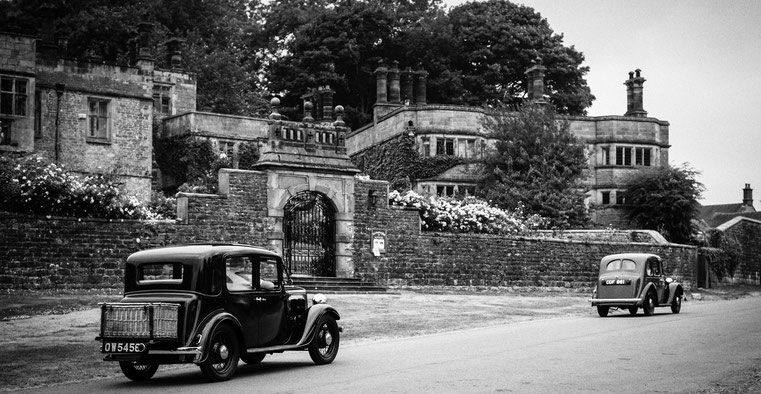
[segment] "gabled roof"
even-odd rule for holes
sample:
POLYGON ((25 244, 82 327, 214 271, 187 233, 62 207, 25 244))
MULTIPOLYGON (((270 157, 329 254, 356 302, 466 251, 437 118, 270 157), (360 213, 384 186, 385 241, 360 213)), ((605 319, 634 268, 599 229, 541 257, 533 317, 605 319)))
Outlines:
POLYGON ((736 218, 746 218, 761 221, 761 212, 745 212, 743 213, 718 213, 713 215, 710 221, 706 221, 710 227, 715 228, 719 227, 724 224, 736 218))
POLYGON ((699 219, 712 228, 714 228, 736 217, 742 216, 757 219, 761 218, 761 213, 755 211, 755 207, 746 205, 742 203, 734 203, 732 204, 722 204, 701 206, 699 219))

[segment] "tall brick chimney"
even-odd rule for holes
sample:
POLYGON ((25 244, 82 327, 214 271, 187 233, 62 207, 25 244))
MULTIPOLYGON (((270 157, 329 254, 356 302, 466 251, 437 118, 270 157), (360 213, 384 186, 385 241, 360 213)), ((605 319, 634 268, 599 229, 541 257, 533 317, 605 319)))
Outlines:
POLYGON ((743 206, 753 207, 753 189, 750 188, 750 184, 745 183, 745 187, 743 190, 743 206))
POLYGON ((637 69, 633 72, 629 72, 629 79, 624 83, 627 87, 627 111, 624 116, 639 117, 646 117, 647 113, 643 107, 643 85, 646 80, 641 75, 641 69, 637 69))

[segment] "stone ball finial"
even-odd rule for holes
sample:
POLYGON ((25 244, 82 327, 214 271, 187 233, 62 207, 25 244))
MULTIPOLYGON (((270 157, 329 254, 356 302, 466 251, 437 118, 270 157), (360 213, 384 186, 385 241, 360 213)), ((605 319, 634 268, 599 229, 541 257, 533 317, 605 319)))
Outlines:
POLYGON ((272 108, 271 111, 272 111, 270 115, 269 114, 269 118, 275 120, 279 120, 281 119, 281 115, 279 113, 280 102, 279 98, 275 97, 274 97, 270 100, 270 104, 272 108))
POLYGON ((306 101, 304 104, 305 111, 309 112, 310 111, 313 109, 313 105, 311 101, 306 101))
POLYGON ((342 127, 346 125, 344 121, 343 120, 344 111, 344 107, 340 105, 338 105, 334 108, 334 112, 336 116, 336 120, 333 125, 337 126, 342 127))

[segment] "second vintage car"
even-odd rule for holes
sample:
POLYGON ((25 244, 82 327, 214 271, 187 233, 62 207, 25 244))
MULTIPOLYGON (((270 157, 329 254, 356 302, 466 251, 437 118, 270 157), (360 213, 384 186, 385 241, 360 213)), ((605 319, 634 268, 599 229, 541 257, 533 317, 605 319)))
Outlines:
POLYGON ((160 364, 195 363, 210 381, 229 380, 235 373, 239 360, 250 364, 260 362, 268 354, 292 350, 306 350, 315 364, 330 364, 337 356, 341 329, 337 324, 340 317, 336 309, 328 305, 325 296, 317 294, 309 305, 306 290, 292 285, 281 259, 276 253, 252 246, 229 244, 204 244, 167 247, 136 252, 127 259, 124 276, 124 297, 119 303, 101 303, 101 325, 98 339, 106 361, 116 361, 127 378, 134 380, 148 380, 155 374, 160 364))
POLYGON ((682 285, 665 275, 661 258, 655 254, 637 253, 627 253, 605 256, 600 263, 598 280, 591 301, 592 306, 597 308, 598 315, 605 318, 612 308, 627 309, 631 315, 635 315, 640 307, 646 316, 653 315, 655 307, 670 307, 673 313, 680 313, 684 291, 682 285))

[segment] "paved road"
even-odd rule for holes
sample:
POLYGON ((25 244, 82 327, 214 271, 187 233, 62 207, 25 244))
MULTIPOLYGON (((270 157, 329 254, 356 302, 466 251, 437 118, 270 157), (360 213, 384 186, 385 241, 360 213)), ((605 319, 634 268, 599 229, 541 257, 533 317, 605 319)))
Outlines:
POLYGON ((290 353, 268 356, 262 364, 254 366, 241 365, 235 378, 229 382, 206 384, 197 367, 162 368, 150 382, 137 384, 121 378, 52 387, 35 391, 60 393, 119 392, 205 393, 212 392, 311 393, 510 392, 687 392, 701 389, 734 371, 746 369, 761 362, 761 297, 711 303, 685 302, 680 315, 673 315, 668 308, 657 309, 653 317, 616 312, 607 318, 598 318, 591 308, 589 315, 572 318, 543 320, 419 337, 373 342, 343 344, 335 363, 327 366, 314 366, 306 353, 290 353))

